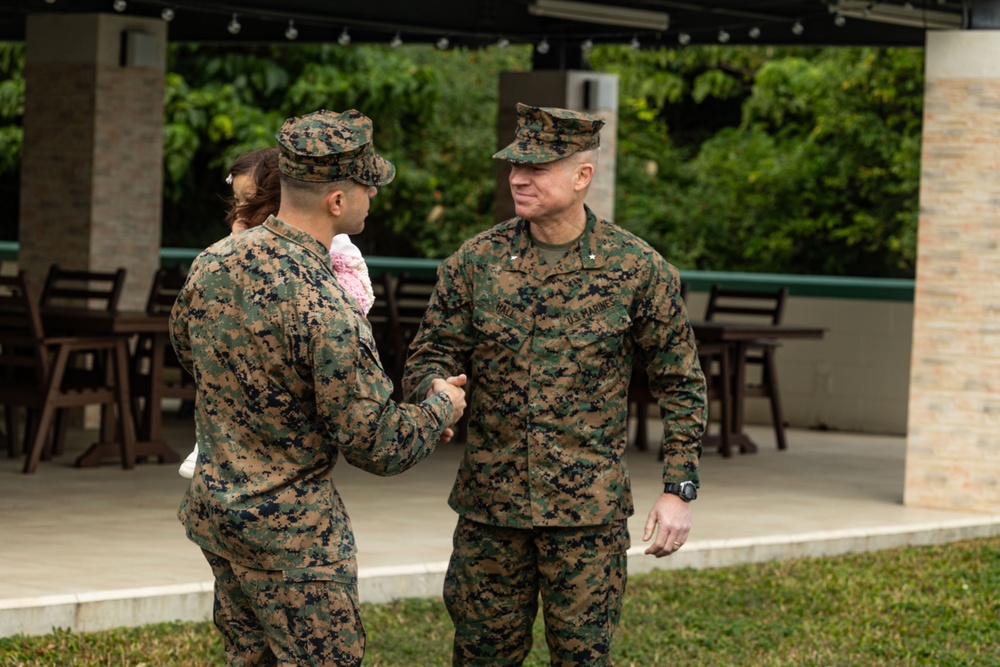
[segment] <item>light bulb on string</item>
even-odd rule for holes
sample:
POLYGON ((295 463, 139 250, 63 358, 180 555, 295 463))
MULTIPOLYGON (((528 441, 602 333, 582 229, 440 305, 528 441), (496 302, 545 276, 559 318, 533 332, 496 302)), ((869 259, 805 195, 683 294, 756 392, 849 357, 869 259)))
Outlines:
POLYGON ((758 26, 754 26, 750 28, 749 33, 749 38, 756 40, 761 36, 761 30, 758 26))
POLYGON ((843 27, 846 25, 847 21, 846 17, 841 14, 837 14, 834 19, 834 25, 838 27, 843 27))
POLYGON ((390 48, 398 48, 404 43, 398 31, 395 35, 390 42, 390 48))
POLYGON ((351 38, 349 34, 348 30, 345 26, 337 39, 337 43, 342 46, 348 46, 351 42, 351 38))
POLYGON ((581 48, 581 52, 585 54, 589 54, 593 50, 594 46, 593 40, 588 38, 582 42, 580 48, 581 48))
POLYGON ((231 21, 228 23, 227 28, 228 32, 233 35, 236 35, 240 33, 242 27, 238 20, 237 14, 235 12, 232 16, 231 21))
POLYGON ((718 41, 721 43, 728 43, 730 40, 730 35, 726 30, 722 29, 718 32, 718 41))
POLYGON ((685 46, 691 43, 691 36, 687 33, 683 32, 678 35, 678 43, 685 46))
POLYGON ((536 50, 539 54, 544 55, 550 52, 550 45, 546 38, 543 38, 541 42, 540 41, 536 47, 536 50))
POLYGON ((632 50, 640 50, 641 46, 640 42, 637 36, 633 36, 633 37, 628 47, 632 50))
POLYGON ((507 48, 510 44, 510 40, 504 37, 500 37, 497 42, 497 47, 503 49, 507 48))
POLYGON ((161 15, 162 20, 166 22, 171 22, 175 16, 175 11, 171 8, 167 7, 162 10, 161 15))
POLYGON ((289 22, 284 33, 285 38, 289 40, 293 40, 297 39, 299 33, 297 29, 294 24, 294 20, 289 20, 289 22))
POLYGON ((436 42, 436 47, 440 50, 446 50, 450 44, 449 38, 445 37, 440 37, 436 42))
POLYGON ((804 26, 800 21, 796 21, 792 26, 791 30, 793 34, 798 35, 802 35, 804 31, 804 26))
POLYGON ((127 4, 126 0, 115 0, 112 5, 114 10, 120 13, 124 12, 127 8, 127 4))

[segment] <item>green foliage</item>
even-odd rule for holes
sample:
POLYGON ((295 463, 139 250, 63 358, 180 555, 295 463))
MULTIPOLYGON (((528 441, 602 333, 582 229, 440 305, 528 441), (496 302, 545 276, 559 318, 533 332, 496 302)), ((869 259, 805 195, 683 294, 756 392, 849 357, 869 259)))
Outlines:
POLYGON ((920 154, 923 53, 913 49, 767 49, 706 47, 671 51, 626 53, 621 49, 594 50, 595 67, 623 72, 617 215, 619 222, 643 237, 681 268, 786 273, 908 277, 914 275, 920 154), (691 116, 698 119, 699 128, 688 128, 691 116))
POLYGON ((22 126, 25 100, 24 49, 21 43, 0 43, 0 239, 15 239, 19 214, 20 169, 23 138, 22 126))
MULTIPOLYGON (((658 667, 766 665, 776 667, 852 667, 856 665, 905 665, 935 667, 1000 664, 995 644, 1000 628, 1000 538, 995 537, 936 546, 903 548, 841 557, 804 559, 706 570, 666 571, 630 577, 622 616, 613 648, 613 664, 625 667, 658 667)), ((58 631, 46 636, 0 638, 0 664, 9 667, 87 667, 105 665, 199 666, 224 663, 220 634, 208 623, 173 623, 87 634, 58 631)), ((361 605, 368 638, 366 667, 443 667, 449 664, 453 628, 441 599, 408 599, 382 605, 361 605)), ((534 647, 524 665, 537 667, 549 664, 540 617, 534 627, 534 647)))
MULTIPOLYGON (((620 75, 616 221, 643 237, 679 268, 897 277, 914 275, 923 85, 923 52, 911 49, 703 47, 653 51, 601 45, 589 54, 592 68, 620 75)), ((236 155, 271 144, 284 118, 317 110, 357 108, 375 119, 376 149, 397 165, 397 178, 374 199, 366 231, 356 239, 366 254, 445 257, 473 234, 492 225, 496 182, 494 160, 499 72, 530 68, 530 47, 440 50, 425 46, 331 45, 286 44, 262 46, 171 45, 166 81, 164 151, 164 246, 204 247, 223 235, 224 179, 236 155)), ((0 44, 0 207, 0 238, 14 238, 24 106, 23 51, 21 45, 0 44)))

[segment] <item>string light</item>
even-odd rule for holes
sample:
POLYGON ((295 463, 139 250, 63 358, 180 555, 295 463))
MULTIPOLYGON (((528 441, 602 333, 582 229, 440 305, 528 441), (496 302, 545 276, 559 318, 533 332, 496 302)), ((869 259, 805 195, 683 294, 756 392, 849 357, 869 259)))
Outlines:
POLYGON ((162 20, 166 22, 171 22, 175 16, 175 11, 171 8, 167 7, 162 10, 161 15, 162 20))
POLYGON ((237 35, 241 30, 241 25, 238 20, 236 12, 232 16, 231 21, 228 23, 227 28, 228 32, 233 35, 237 35))
POLYGON ((510 44, 510 40, 504 37, 500 37, 497 42, 497 47, 503 49, 507 48, 510 44))
POLYGON ((633 50, 639 50, 641 47, 640 41, 636 35, 634 35, 628 47, 633 50))
POLYGON ((115 11, 121 13, 125 11, 127 7, 127 3, 126 0, 115 0, 112 6, 115 11))
POLYGON ((688 45, 691 41, 691 36, 687 33, 683 32, 678 35, 678 42, 684 46, 688 45))
POLYGON ((589 54, 594 47, 594 43, 592 39, 587 39, 582 42, 580 47, 582 52, 585 54, 589 54))
POLYGON ((748 34, 750 38, 755 40, 759 38, 761 34, 761 29, 757 26, 755 26, 750 29, 748 34))
POLYGON ((792 33, 796 35, 802 35, 804 31, 804 26, 800 21, 796 21, 793 25, 791 29, 792 33))
POLYGON ((351 38, 349 34, 348 30, 345 26, 337 39, 338 44, 342 46, 348 46, 351 42, 351 38))
POLYGON ((846 25, 847 21, 846 17, 841 14, 837 14, 834 19, 835 26, 839 27, 843 27, 846 25))
POLYGON ((718 36, 718 41, 721 43, 728 43, 730 40, 730 35, 725 29, 720 29, 718 36))
POLYGON ((399 32, 397 31, 395 35, 390 42, 390 48, 398 48, 404 44, 399 32))
POLYGON ((289 20, 288 25, 283 35, 289 40, 293 40, 297 39, 299 33, 297 28, 295 26, 293 20, 289 20))
POLYGON ((543 38, 541 42, 540 41, 536 47, 536 50, 539 54, 544 55, 550 52, 550 46, 547 38, 543 38))
POLYGON ((450 43, 447 37, 440 37, 436 43, 436 47, 440 50, 446 50, 450 43))

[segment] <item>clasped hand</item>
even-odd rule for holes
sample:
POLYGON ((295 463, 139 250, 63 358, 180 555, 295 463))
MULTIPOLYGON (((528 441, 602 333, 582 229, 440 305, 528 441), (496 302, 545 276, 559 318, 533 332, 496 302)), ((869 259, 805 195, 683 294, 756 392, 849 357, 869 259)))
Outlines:
POLYGON ((454 436, 454 431, 451 427, 461 418, 466 407, 466 393, 462 388, 468 382, 465 373, 445 379, 438 378, 434 380, 428 393, 428 397, 443 391, 451 401, 453 408, 452 419, 448 426, 441 435, 440 442, 449 442, 454 436))

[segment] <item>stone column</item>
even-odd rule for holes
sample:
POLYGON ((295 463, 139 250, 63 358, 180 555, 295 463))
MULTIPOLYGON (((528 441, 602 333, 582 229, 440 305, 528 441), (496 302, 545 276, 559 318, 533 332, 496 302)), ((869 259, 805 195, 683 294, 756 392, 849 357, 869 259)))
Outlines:
POLYGON ((904 501, 907 505, 1000 513, 1000 68, 1000 31, 928 31, 916 286, 904 501))
MULTIPOLYGON (((618 75, 574 70, 551 70, 534 72, 501 72, 498 116, 497 151, 514 140, 516 127, 516 104, 520 102, 534 106, 558 107, 590 113, 606 121, 606 125, 601 130, 601 148, 598 166, 586 202, 598 217, 614 221, 616 157, 618 116, 618 75)), ((505 162, 497 161, 497 181, 494 219, 498 222, 514 217, 514 208, 508 184, 509 167, 505 162)))
POLYGON ((167 31, 164 21, 108 14, 38 14, 28 16, 25 44, 26 91, 22 171, 19 264, 40 285, 51 263, 74 269, 112 270, 123 266, 127 272, 121 308, 142 309, 158 262, 161 233, 163 138, 163 108, 167 31))

